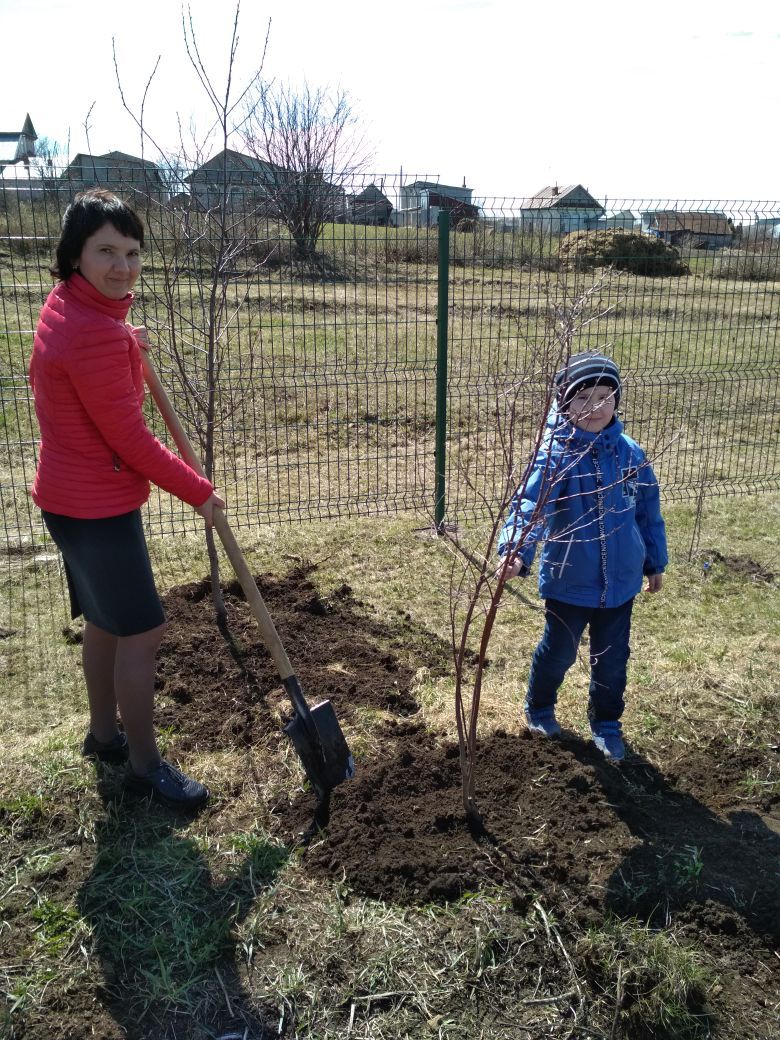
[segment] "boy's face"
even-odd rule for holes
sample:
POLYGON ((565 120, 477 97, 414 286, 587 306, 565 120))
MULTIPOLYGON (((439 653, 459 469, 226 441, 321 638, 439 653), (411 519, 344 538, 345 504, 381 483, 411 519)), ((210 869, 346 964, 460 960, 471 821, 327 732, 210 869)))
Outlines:
POLYGON ((587 432, 597 433, 604 429, 612 420, 615 412, 615 391, 613 387, 604 385, 598 385, 581 389, 569 402, 566 409, 569 418, 573 425, 587 432))

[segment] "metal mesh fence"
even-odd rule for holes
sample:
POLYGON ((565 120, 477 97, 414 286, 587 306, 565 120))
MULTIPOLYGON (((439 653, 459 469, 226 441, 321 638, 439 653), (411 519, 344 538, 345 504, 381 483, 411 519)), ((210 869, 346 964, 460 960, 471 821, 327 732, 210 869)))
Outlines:
MULTIPOLYGON (((287 182, 272 193, 256 171, 217 170, 175 185, 146 168, 119 165, 100 169, 100 180, 136 205, 148 229, 142 277, 131 317, 149 328, 158 369, 196 443, 206 452, 205 430, 214 425, 214 480, 227 498, 233 525, 403 512, 433 516, 437 411, 437 303, 439 299, 439 215, 446 211, 449 220, 445 458, 447 520, 479 516, 505 479, 506 449, 498 436, 508 407, 514 404, 518 447, 531 440, 556 352, 597 348, 616 357, 627 383, 621 410, 629 432, 655 457, 666 499, 760 491, 780 488, 778 440, 778 287, 780 283, 780 203, 622 199, 598 200, 551 188, 547 198, 482 198, 429 177, 370 176, 338 184, 287 182)), ((66 204, 91 178, 50 170, 3 175, 0 199, 0 390, 2 401, 3 532, 9 561, 46 546, 40 521, 27 493, 34 474, 37 430, 25 373, 38 314, 52 283, 48 273, 66 204)), ((190 509, 154 492, 146 514, 151 533, 179 532, 193 522, 190 509)), ((165 438, 151 410, 148 421, 165 438)))

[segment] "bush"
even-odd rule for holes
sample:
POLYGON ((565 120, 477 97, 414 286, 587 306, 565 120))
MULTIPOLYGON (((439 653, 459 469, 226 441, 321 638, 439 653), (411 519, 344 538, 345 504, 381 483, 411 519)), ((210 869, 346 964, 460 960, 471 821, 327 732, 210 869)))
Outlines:
POLYGON ((775 253, 765 253, 743 252, 739 250, 724 250, 719 255, 713 267, 712 278, 740 280, 760 282, 765 281, 780 281, 780 257, 775 253))
POLYGON ((679 251, 674 247, 653 236, 616 229, 574 232, 565 236, 560 245, 559 254, 562 267, 578 270, 591 270, 598 267, 609 266, 636 274, 649 276, 682 275, 689 273, 689 268, 681 261, 679 251))

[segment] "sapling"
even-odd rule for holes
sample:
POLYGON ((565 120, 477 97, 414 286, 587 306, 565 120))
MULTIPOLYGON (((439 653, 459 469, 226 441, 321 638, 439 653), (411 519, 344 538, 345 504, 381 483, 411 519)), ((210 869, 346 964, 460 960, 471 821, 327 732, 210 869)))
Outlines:
MULTIPOLYGON (((514 497, 523 498, 532 472, 530 462, 543 452, 550 417, 554 416, 553 377, 575 351, 575 343, 587 326, 605 317, 615 306, 599 307, 598 295, 614 275, 609 269, 592 286, 574 297, 552 300, 548 289, 547 333, 543 342, 531 351, 531 361, 524 376, 506 392, 497 395, 503 406, 496 407, 496 449, 502 462, 501 483, 491 498, 477 488, 466 471, 461 472, 475 496, 481 498, 489 519, 487 541, 479 551, 471 551, 459 533, 443 528, 453 555, 450 604, 450 623, 455 675, 455 709, 459 746, 463 803, 466 816, 471 826, 479 827, 483 824, 475 800, 478 722, 488 647, 508 579, 530 538, 539 539, 548 505, 566 479, 566 470, 550 473, 522 527, 512 540, 514 546, 495 566, 498 540, 514 497), (523 460, 518 464, 516 444, 522 431, 521 423, 529 432, 523 445, 523 460)), ((570 539, 577 537, 578 527, 571 525, 554 537, 570 539)), ((579 528, 586 526, 580 518, 579 528)))

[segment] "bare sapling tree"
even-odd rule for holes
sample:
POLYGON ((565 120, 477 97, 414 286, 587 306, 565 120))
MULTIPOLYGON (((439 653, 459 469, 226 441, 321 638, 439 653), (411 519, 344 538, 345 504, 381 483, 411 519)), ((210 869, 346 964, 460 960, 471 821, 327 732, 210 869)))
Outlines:
MULTIPOLYGON (((179 122, 179 152, 167 155, 146 127, 145 108, 157 65, 148 80, 138 112, 125 99, 115 54, 115 66, 122 103, 140 128, 142 143, 153 146, 160 161, 165 191, 147 189, 149 250, 156 263, 153 278, 144 281, 144 290, 155 302, 157 346, 168 356, 168 377, 175 379, 186 425, 191 429, 207 478, 214 484, 221 445, 227 425, 233 423, 251 389, 255 350, 230 350, 232 328, 250 290, 250 277, 265 260, 253 247, 256 237, 256 212, 231 179, 228 146, 242 120, 245 101, 261 77, 267 49, 270 23, 258 57, 258 65, 241 91, 234 84, 239 38, 240 0, 235 5, 224 83, 216 84, 202 57, 190 8, 182 12, 182 33, 188 59, 213 114, 213 124, 201 135, 191 126, 188 136, 179 122), (195 189, 190 171, 202 167, 207 154, 217 148, 216 157, 209 162, 204 181, 195 189)), ((212 598, 220 627, 227 633, 227 619, 220 581, 220 564, 213 529, 205 530, 210 567, 212 598)))
POLYGON ((341 89, 334 91, 312 87, 306 83, 299 89, 289 85, 265 84, 258 80, 245 105, 245 118, 241 131, 246 150, 262 164, 259 178, 267 214, 285 226, 294 243, 294 259, 319 267, 323 259, 317 255, 317 244, 324 224, 345 212, 345 185, 367 168, 371 155, 360 130, 358 117, 349 94, 341 89))
MULTIPOLYGON (((450 630, 455 672, 455 710, 459 747, 463 805, 469 826, 481 829, 482 821, 475 799, 478 723, 488 649, 508 578, 530 541, 541 542, 546 513, 560 494, 569 466, 554 468, 547 442, 560 420, 553 392, 553 375, 569 361, 578 338, 589 325, 604 318, 615 306, 600 307, 600 294, 614 273, 608 269, 592 286, 575 297, 552 298, 547 288, 547 333, 542 344, 534 345, 526 374, 507 391, 498 390, 497 423, 492 447, 501 461, 502 480, 495 494, 489 498, 462 466, 458 474, 481 501, 488 519, 488 537, 482 548, 473 552, 458 533, 444 530, 453 556, 450 583, 450 630), (535 462, 543 467, 539 493, 533 496, 532 505, 512 532, 511 549, 496 563, 497 547, 513 503, 524 499, 535 462), (518 461, 518 442, 523 441, 522 459, 518 461)), ((559 539, 576 538, 592 518, 587 516, 549 537, 559 539)), ((529 606, 541 609, 518 592, 514 594, 529 606)))

